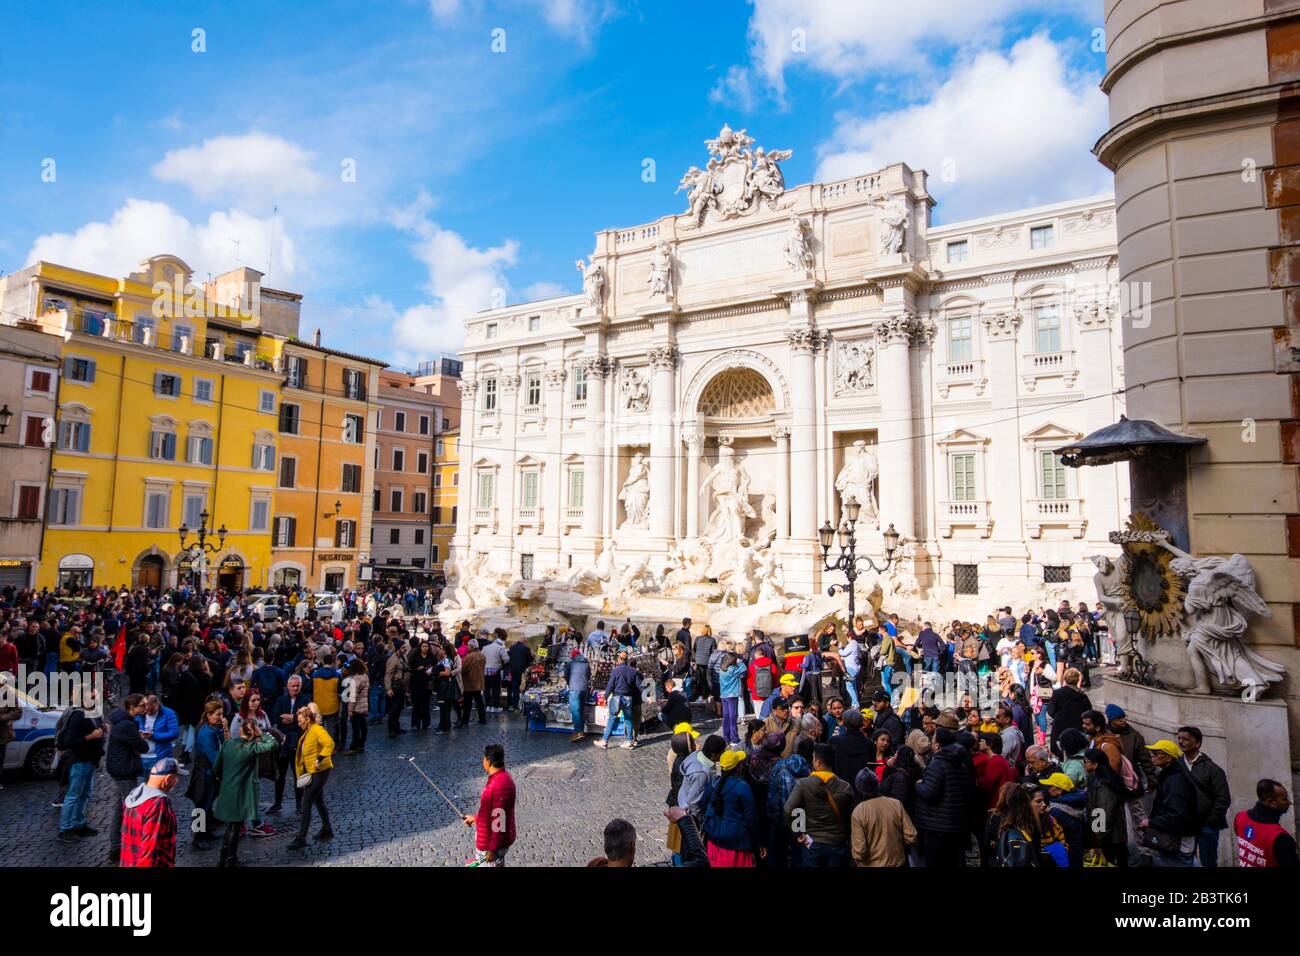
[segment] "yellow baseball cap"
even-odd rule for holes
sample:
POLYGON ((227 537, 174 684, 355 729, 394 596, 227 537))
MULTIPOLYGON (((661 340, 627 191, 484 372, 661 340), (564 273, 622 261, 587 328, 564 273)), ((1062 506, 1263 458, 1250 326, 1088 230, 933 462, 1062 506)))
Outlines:
POLYGON ((1162 752, 1171 757, 1176 758, 1181 757, 1181 751, 1178 746, 1173 740, 1163 739, 1155 742, 1156 743, 1146 745, 1146 749, 1162 752))
POLYGON ((722 770, 729 771, 733 769, 746 759, 743 751, 733 750, 728 750, 723 753, 719 761, 722 770))
POLYGON ((798 686, 798 681, 792 674, 784 674, 780 679, 780 684, 785 686, 796 687, 798 686))
POLYGON ((872 708, 868 707, 861 708, 861 712, 865 719, 874 721, 876 714, 872 708))
POLYGON ((673 729, 673 734, 684 733, 688 733, 694 738, 698 738, 700 736, 700 732, 694 730, 691 724, 687 722, 683 722, 676 725, 673 729))
POLYGON ((1054 787, 1063 791, 1069 792, 1074 790, 1075 786, 1072 780, 1067 775, 1062 772, 1056 772, 1043 779, 1038 780, 1039 785, 1054 787))

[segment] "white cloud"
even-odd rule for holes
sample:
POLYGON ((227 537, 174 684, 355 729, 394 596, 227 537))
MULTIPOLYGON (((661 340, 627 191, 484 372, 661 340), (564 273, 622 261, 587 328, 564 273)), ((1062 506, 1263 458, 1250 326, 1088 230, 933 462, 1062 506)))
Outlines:
POLYGON ((416 354, 431 351, 454 351, 462 344, 464 335, 463 321, 482 309, 505 304, 510 288, 504 273, 517 262, 518 243, 510 238, 488 249, 470 246, 461 235, 424 218, 407 226, 416 238, 411 253, 426 266, 428 277, 423 287, 433 301, 393 313, 394 347, 416 354))
POLYGON ((198 276, 226 271, 238 264, 246 264, 265 272, 274 248, 273 273, 276 284, 292 280, 298 269, 293 243, 279 220, 271 217, 258 218, 242 210, 213 211, 205 222, 192 222, 165 203, 130 198, 105 222, 90 222, 70 233, 49 233, 36 238, 28 254, 27 264, 43 260, 111 276, 123 276, 135 269, 141 260, 163 253, 177 254, 190 265, 198 276))
POLYGON ((314 154, 298 145, 273 135, 250 132, 240 135, 224 135, 205 140, 202 144, 169 151, 150 170, 159 181, 183 185, 203 201, 228 196, 244 204, 264 205, 283 195, 308 195, 319 192, 325 181, 312 167, 314 154))
POLYGON ((1088 150, 1106 126, 1106 97, 1097 89, 1097 76, 1069 71, 1058 46, 1042 34, 1020 41, 1006 55, 989 51, 960 62, 926 102, 866 118, 842 116, 830 139, 819 147, 818 181, 835 181, 901 161, 930 172, 930 190, 943 201, 939 208, 945 221, 1099 192, 1108 188, 1109 177, 1088 150), (942 180, 945 167, 955 172, 953 183, 942 180))
POLYGON ((753 113, 758 99, 755 78, 751 69, 745 66, 733 65, 727 70, 726 74, 717 81, 709 94, 709 102, 717 104, 722 104, 734 107, 745 113, 753 113))
POLYGON ((755 0, 749 27, 752 61, 778 93, 784 91, 784 70, 789 66, 803 64, 841 79, 853 79, 865 73, 898 72, 918 74, 929 66, 928 51, 977 43, 997 36, 999 25, 1010 17, 1034 9, 1094 16, 1098 13, 1087 0, 930 0, 908 4, 890 0, 755 0))
MULTIPOLYGON (((514 6, 539 12, 544 22, 554 31, 584 43, 597 33, 599 28, 617 12, 613 0, 515 0, 514 6)), ((460 0, 428 0, 430 10, 434 18, 440 21, 452 20, 460 15, 467 5, 460 0)), ((486 8, 482 0, 472 0, 472 5, 476 13, 480 13, 486 8)))
POLYGON ((521 302, 531 302, 570 294, 575 290, 565 288, 562 284, 547 280, 542 280, 526 286, 521 293, 521 302))

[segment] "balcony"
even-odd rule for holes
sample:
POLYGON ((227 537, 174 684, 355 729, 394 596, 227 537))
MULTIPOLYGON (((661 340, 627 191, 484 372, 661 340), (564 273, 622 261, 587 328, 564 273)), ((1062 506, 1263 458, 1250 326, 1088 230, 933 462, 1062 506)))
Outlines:
POLYGON ((573 528, 582 526, 584 508, 581 505, 577 506, 568 506, 563 509, 563 533, 568 534, 573 528))
POLYGON ((1074 352, 1069 351, 1045 352, 1022 356, 1021 376, 1025 389, 1031 393, 1035 390, 1040 380, 1060 377, 1066 388, 1073 387, 1079 373, 1074 352))
POLYGON ((1033 538, 1041 538, 1045 528, 1058 528, 1067 530, 1072 538, 1081 538, 1086 527, 1086 520, 1082 514, 1082 500, 1077 498, 1053 498, 1051 499, 1031 499, 1026 502, 1025 521, 1027 534, 1033 538))
POLYGON ((989 513, 989 501, 942 501, 938 503, 938 514, 937 523, 942 537, 951 538, 955 528, 974 528, 981 538, 987 538, 991 532, 992 523, 989 513))
POLYGON ((539 534, 543 532, 543 508, 539 506, 532 507, 521 507, 516 511, 515 522, 515 533, 521 533, 527 530, 539 534))
POLYGON ((936 382, 940 397, 947 400, 952 386, 973 386, 976 396, 983 394, 988 383, 984 359, 974 359, 961 362, 949 362, 940 366, 936 382))
POLYGON ((482 529, 494 534, 498 531, 497 509, 494 507, 476 508, 471 511, 472 525, 472 530, 478 530, 482 529))

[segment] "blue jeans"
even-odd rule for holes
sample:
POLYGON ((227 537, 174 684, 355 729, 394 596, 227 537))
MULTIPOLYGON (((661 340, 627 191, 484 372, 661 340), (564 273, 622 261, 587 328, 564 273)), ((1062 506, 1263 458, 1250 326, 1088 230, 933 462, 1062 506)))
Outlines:
POLYGON ((1056 643, 1049 641, 1044 641, 1043 645, 1047 653, 1052 668, 1055 668, 1057 664, 1056 643))
POLYGON ((846 671, 844 682, 845 690, 850 699, 851 704, 853 709, 859 709, 860 706, 859 697, 856 685, 858 673, 849 673, 846 671))
POLYGON ((924 672, 937 674, 940 673, 940 658, 928 657, 923 658, 923 668, 924 672))
POLYGON ((892 701, 892 681, 894 668, 887 665, 881 668, 881 678, 882 688, 891 695, 892 701))
POLYGON ((89 799, 93 793, 96 765, 85 760, 73 764, 69 770, 68 785, 61 810, 59 827, 61 832, 77 829, 86 825, 85 811, 89 799))
POLYGON ((586 694, 569 691, 569 698, 570 711, 573 724, 573 729, 575 733, 585 733, 585 723, 583 715, 583 705, 586 694))
POLYGON ((805 868, 843 868, 849 866, 849 848, 845 846, 836 846, 828 844, 822 844, 814 842, 811 847, 799 847, 797 854, 797 866, 805 868))
POLYGON ((1196 853, 1200 867, 1215 868, 1219 867, 1217 860, 1220 835, 1220 830, 1207 826, 1202 828, 1196 839, 1196 853))
POLYGON ((616 715, 622 715, 624 734, 627 742, 632 742, 634 730, 632 712, 632 700, 630 696, 624 695, 612 695, 609 699, 607 720, 603 734, 603 740, 608 741, 615 726, 616 715))
POLYGON ((369 708, 372 720, 377 722, 387 715, 387 694, 381 681, 372 684, 369 691, 369 708))

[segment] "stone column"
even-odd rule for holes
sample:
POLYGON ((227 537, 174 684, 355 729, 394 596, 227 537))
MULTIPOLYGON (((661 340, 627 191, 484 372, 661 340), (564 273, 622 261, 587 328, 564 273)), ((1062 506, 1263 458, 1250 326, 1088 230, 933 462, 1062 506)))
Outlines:
POLYGON ((789 462, 790 506, 789 513, 790 537, 801 542, 812 542, 817 536, 817 450, 814 354, 823 341, 823 334, 810 325, 786 331, 791 353, 790 367, 791 421, 789 444, 789 462))
POLYGON ((457 383, 461 396, 461 424, 459 450, 460 479, 455 537, 454 541, 457 557, 462 560, 469 550, 472 510, 477 504, 473 467, 473 456, 477 386, 477 380, 459 379, 457 383))
POLYGON ((678 356, 677 348, 670 345, 653 348, 647 353, 652 369, 651 396, 651 470, 649 516, 649 531, 654 538, 666 540, 675 538, 674 517, 674 490, 677 467, 678 448, 674 438, 675 372, 678 356))
POLYGON ((610 369, 609 359, 603 353, 580 359, 585 372, 587 384, 586 423, 586 441, 584 447, 584 506, 582 532, 594 550, 604 533, 602 518, 603 514, 605 416, 604 406, 605 390, 605 379, 610 369))
POLYGON ((992 529, 986 561, 980 571, 980 587, 992 589, 991 594, 1024 581, 1026 572, 1025 515, 1026 501, 1039 495, 1034 485, 1025 488, 1022 477, 1026 454, 1017 418, 1006 410, 1017 408, 1020 364, 1017 337, 1023 318, 1013 311, 998 311, 983 318, 986 365, 989 371, 989 394, 993 409, 1002 410, 990 416, 990 423, 982 430, 989 440, 985 461, 985 485, 978 497, 987 502, 992 529))
POLYGON ((790 536, 790 464, 789 459, 790 429, 784 425, 775 427, 773 435, 778 450, 775 456, 777 478, 776 503, 778 540, 784 540, 790 536))
POLYGON ((700 433, 690 433, 684 439, 687 446, 686 509, 686 538, 692 540, 697 539, 699 535, 700 463, 703 438, 700 433))
POLYGON ((516 473, 519 389, 521 382, 521 375, 516 371, 504 372, 499 376, 501 432, 502 440, 500 467, 497 480, 496 509, 497 533, 507 535, 506 548, 511 561, 506 567, 513 567, 516 536, 516 515, 518 508, 516 485, 516 473))
POLYGON ((891 522, 901 535, 912 539, 915 535, 913 416, 910 357, 910 343, 917 326, 917 319, 911 313, 884 318, 876 327, 879 362, 879 392, 881 399, 878 458, 880 466, 879 483, 880 524, 883 531, 891 522))

